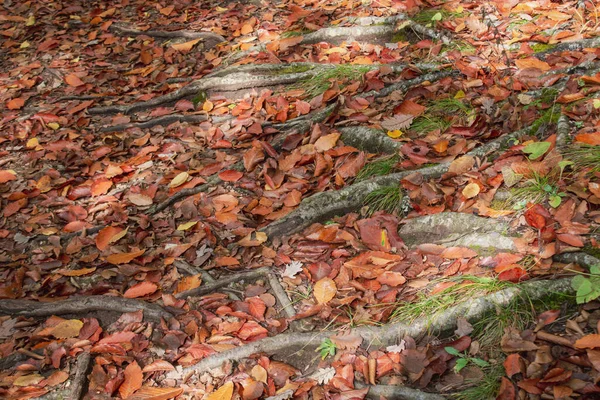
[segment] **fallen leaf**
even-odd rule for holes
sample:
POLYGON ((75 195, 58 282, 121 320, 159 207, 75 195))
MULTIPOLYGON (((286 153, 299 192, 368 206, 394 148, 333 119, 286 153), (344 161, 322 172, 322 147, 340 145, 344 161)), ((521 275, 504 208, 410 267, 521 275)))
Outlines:
POLYGON ((464 187, 466 188, 463 188, 462 193, 465 198, 470 199, 478 195, 480 191, 480 188, 478 184, 474 183, 469 183, 469 184, 464 187))
POLYGON ((124 373, 124 379, 123 383, 119 386, 119 393, 122 398, 126 399, 130 396, 136 391, 141 388, 143 379, 142 371, 136 361, 134 361, 125 368, 124 373))
POLYGON ((316 282, 313 289, 314 295, 316 299, 319 304, 325 304, 334 298, 337 292, 337 287, 335 283, 332 279, 328 278, 323 278, 316 282))
POLYGON ((203 39, 199 38, 197 39, 193 39, 193 40, 182 43, 178 43, 171 45, 172 48, 183 53, 187 53, 188 52, 198 43, 203 39))
POLYGON ((24 106, 25 102, 25 99, 21 98, 15 98, 10 100, 6 103, 6 107, 10 110, 16 110, 20 109, 24 106))
POLYGON ((314 147, 315 145, 315 150, 319 152, 324 152, 334 147, 338 140, 340 136, 340 133, 332 133, 321 137, 315 142, 314 147))
POLYGON ((65 82, 69 85, 74 87, 78 87, 83 85, 85 84, 77 75, 73 74, 70 74, 65 76, 65 82))
POLYGON ((122 297, 129 298, 136 298, 145 296, 154 293, 158 290, 158 286, 152 282, 144 281, 134 285, 125 291, 122 297))
POLYGON ((133 204, 140 207, 145 206, 149 206, 153 204, 153 199, 146 195, 145 195, 138 193, 130 193, 127 197, 128 200, 133 204))
POLYGON ((83 326, 83 322, 79 320, 75 319, 66 320, 61 322, 53 328, 51 334, 55 337, 59 339, 73 338, 79 336, 80 331, 83 326))
POLYGON ((176 397, 183 393, 183 388, 153 387, 142 387, 133 394, 126 400, 168 400, 176 397))
POLYGON ((589 349, 600 348, 600 334, 591 334, 583 337, 577 340, 574 345, 576 348, 583 349, 589 349))
POLYGON ((137 251, 126 253, 116 253, 109 255, 105 260, 110 263, 115 265, 128 263, 145 253, 146 250, 142 249, 137 251))
POLYGON ((233 394, 234 386, 233 382, 229 381, 228 381, 218 389, 207 396, 205 400, 231 400, 233 394))
POLYGON ((186 172, 182 172, 173 178, 169 185, 172 189, 173 188, 180 186, 186 182, 190 175, 186 172))
POLYGON ((0 170, 0 184, 6 183, 7 182, 12 181, 16 179, 16 173, 12 170, 0 170))

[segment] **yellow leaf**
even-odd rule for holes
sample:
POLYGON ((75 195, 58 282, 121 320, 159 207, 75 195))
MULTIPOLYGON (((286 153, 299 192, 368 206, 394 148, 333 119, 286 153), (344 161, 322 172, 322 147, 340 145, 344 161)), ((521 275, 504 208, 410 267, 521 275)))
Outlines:
POLYGON ((185 231, 191 228, 196 225, 198 221, 189 221, 189 222, 178 225, 177 230, 180 231, 185 231))
POLYGON ((186 172, 181 172, 170 182, 169 187, 174 188, 180 186, 186 182, 190 175, 186 172))
POLYGON ((35 25, 36 20, 34 15, 30 15, 25 24, 27 27, 35 25))
POLYGON ((60 128, 60 125, 57 123, 55 122, 51 122, 46 125, 52 129, 52 130, 56 130, 60 128))
POLYGON ((258 246, 263 243, 267 240, 267 236, 266 233, 262 232, 254 232, 249 234, 237 242, 238 245, 245 247, 249 247, 258 246))
POLYGON ((211 101, 207 100, 203 103, 203 110, 207 112, 211 111, 214 107, 214 105, 211 101))
POLYGON ((61 322, 53 328, 51 334, 55 337, 59 339, 74 338, 78 336, 80 331, 83 326, 83 322, 75 319, 67 320, 61 322))
POLYGON ((267 384, 267 372, 264 367, 261 366, 257 364, 252 369, 250 374, 256 381, 261 382, 267 384))
POLYGON ((211 393, 206 399, 207 400, 229 400, 232 398, 234 386, 233 382, 229 381, 222 386, 217 390, 211 393))
POLYGON ((30 47, 30 43, 27 41, 25 41, 21 43, 20 48, 23 49, 28 48, 30 47))
POLYGON ((454 98, 457 99, 461 99, 465 97, 465 92, 461 90, 460 90, 455 94, 454 98))
POLYGON ((400 130, 394 130, 392 131, 388 131, 387 134, 390 138, 398 138, 402 136, 403 134, 404 133, 400 130))
POLYGON ((191 276, 187 276, 179 280, 176 287, 175 292, 176 294, 179 293, 193 289, 194 289, 200 286, 201 282, 201 276, 199 275, 193 275, 191 276))
POLYGON ((35 385, 44 379, 44 377, 38 374, 30 374, 32 375, 27 375, 19 377, 13 381, 13 385, 16 386, 23 387, 33 385, 35 385))
POLYGON ((218 6, 214 9, 218 12, 221 13, 228 11, 228 9, 223 7, 218 6))
POLYGON ((316 299, 319 304, 325 304, 330 301, 334 297, 337 292, 337 287, 335 283, 332 279, 326 277, 318 281, 314 286, 314 295, 316 299))
POLYGON ((468 199, 472 198, 478 195, 480 191, 480 186, 475 183, 471 183, 467 185, 466 185, 462 192, 463 196, 464 196, 468 199))
POLYGON ((39 145, 39 141, 37 137, 35 137, 30 139, 29 139, 26 144, 26 148, 31 149, 36 147, 39 145))

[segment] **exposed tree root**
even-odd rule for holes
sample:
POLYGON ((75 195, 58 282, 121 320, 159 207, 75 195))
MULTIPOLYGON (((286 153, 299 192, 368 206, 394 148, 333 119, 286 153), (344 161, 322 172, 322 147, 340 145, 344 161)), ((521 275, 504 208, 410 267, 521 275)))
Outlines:
POLYGON ((586 253, 582 252, 573 252, 571 253, 563 253, 553 256, 553 260, 564 263, 575 263, 583 267, 589 268, 592 266, 600 264, 600 259, 586 253))
MULTIPOLYGON (((314 222, 326 220, 334 216, 357 210, 362 206, 367 195, 372 192, 383 187, 399 184, 400 181, 410 175, 417 173, 421 174, 425 180, 438 177, 447 172, 450 163, 442 163, 437 165, 414 170, 404 171, 374 178, 347 186, 340 190, 318 193, 308 198, 304 199, 298 207, 284 217, 260 229, 271 238, 286 236, 299 231, 305 228, 314 222)), ((471 151, 466 154, 478 157, 488 156, 494 159, 497 151, 508 143, 512 138, 516 138, 528 133, 528 128, 519 131, 504 135, 471 151)))
POLYGON ((192 115, 172 114, 141 122, 136 122, 114 125, 101 128, 100 131, 106 133, 122 131, 133 128, 145 129, 154 127, 155 126, 167 126, 176 122, 184 123, 182 122, 193 123, 202 122, 208 120, 207 115, 192 115))
MULTIPOLYGON (((375 399, 379 399, 382 397, 387 399, 402 400, 445 400, 444 396, 432 393, 425 392, 405 386, 393 385, 373 385, 369 387, 367 398, 375 399)), ((366 385, 360 384, 356 384, 357 388, 367 387, 366 385)))
POLYGON ((337 129, 342 133, 341 138, 345 144, 372 153, 394 154, 399 150, 402 145, 402 143, 394 141, 381 130, 360 126, 351 126, 337 129))
POLYGON ((540 52, 534 54, 534 56, 541 59, 545 59, 546 56, 550 54, 555 53, 566 51, 573 51, 580 50, 586 48, 595 48, 600 47, 600 36, 598 36, 593 38, 580 40, 576 41, 560 43, 547 50, 540 52))
POLYGON ((20 299, 14 300, 0 300, 0 314, 4 315, 34 317, 45 317, 53 315, 76 314, 82 314, 87 315, 95 311, 110 311, 123 313, 143 310, 145 316, 148 320, 155 321, 160 321, 161 318, 171 318, 173 315, 158 305, 140 300, 98 295, 93 296, 76 296, 68 299, 51 302, 41 302, 37 301, 20 299))
POLYGON ((234 275, 224 278, 222 278, 212 283, 178 293, 175 297, 179 299, 185 299, 194 296, 201 296, 212 293, 228 285, 245 280, 254 280, 267 275, 269 272, 269 268, 259 268, 253 270, 237 273, 234 275))
MULTIPOLYGON (((428 318, 417 319, 409 324, 403 322, 399 322, 377 327, 371 326, 365 326, 350 330, 349 334, 358 335, 363 338, 363 346, 376 347, 382 347, 397 343, 405 336, 416 338, 428 333, 449 331, 455 327, 457 318, 462 317, 470 321, 475 321, 487 312, 507 305, 514 299, 521 295, 526 294, 529 299, 534 300, 541 298, 549 293, 562 293, 569 294, 573 292, 570 277, 556 280, 526 282, 464 303, 450 308, 432 320, 428 318)), ((167 378, 179 379, 193 372, 200 374, 221 366, 223 362, 237 361, 258 353, 274 354, 292 349, 300 349, 304 352, 313 353, 323 340, 330 337, 335 332, 324 331, 317 333, 298 333, 282 334, 253 342, 228 350, 206 358, 194 365, 166 374, 167 378)))
POLYGON ((142 35, 162 39, 183 39, 188 40, 201 39, 204 43, 204 50, 207 50, 222 42, 226 42, 226 40, 223 36, 210 32, 200 32, 183 30, 171 31, 161 31, 153 30, 143 31, 126 27, 120 24, 114 24, 109 27, 110 31, 118 35, 125 36, 137 36, 142 35))
POLYGON ((516 248, 511 237, 504 235, 499 232, 509 232, 509 225, 499 220, 482 217, 471 214, 452 212, 444 212, 412 219, 404 220, 405 224, 400 227, 398 231, 405 243, 409 247, 424 243, 433 243, 442 244, 448 247, 455 246, 464 246, 473 248, 483 252, 490 250, 497 251, 515 251, 516 248))

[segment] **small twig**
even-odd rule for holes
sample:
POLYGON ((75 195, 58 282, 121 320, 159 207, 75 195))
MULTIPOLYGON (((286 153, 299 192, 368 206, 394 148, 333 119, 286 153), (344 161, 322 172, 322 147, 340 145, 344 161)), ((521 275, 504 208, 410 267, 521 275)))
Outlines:
POLYGON ((178 293, 175 297, 179 299, 185 299, 194 296, 201 296, 212 293, 219 289, 234 283, 244 280, 252 280, 264 276, 270 272, 268 268, 264 267, 244 272, 241 272, 226 278, 222 278, 211 284, 205 285, 186 291, 178 293))
POLYGON ((288 318, 292 318, 296 315, 295 310, 290 300, 281 284, 277 278, 273 273, 267 273, 266 275, 268 279, 271 288, 275 296, 281 305, 284 313, 288 318))
POLYGON ((71 387, 71 392, 69 398, 74 400, 78 400, 82 398, 84 394, 84 390, 87 382, 87 371, 89 370, 91 361, 91 356, 89 352, 85 351, 85 352, 79 354, 77 358, 76 365, 76 370, 75 375, 72 380, 71 387))
MULTIPOLYGON (((381 398, 403 400, 443 400, 446 398, 441 395, 425 392, 405 386, 395 385, 373 385, 369 387, 367 398, 377 399, 381 398)), ((357 382, 356 387, 360 389, 366 387, 368 386, 357 382)))
POLYGON ((560 345, 571 348, 575 348, 572 342, 566 338, 545 332, 546 331, 540 331, 536 333, 537 340, 538 339, 543 340, 552 343, 560 345))

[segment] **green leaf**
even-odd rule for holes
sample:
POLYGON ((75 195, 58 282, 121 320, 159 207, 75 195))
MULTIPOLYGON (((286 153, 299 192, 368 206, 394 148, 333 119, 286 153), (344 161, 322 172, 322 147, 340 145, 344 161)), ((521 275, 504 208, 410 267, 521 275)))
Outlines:
POLYGON ((572 278, 571 283, 571 285, 573 289, 578 290, 588 279, 581 275, 576 275, 572 278))
POLYGON ((578 304, 582 304, 587 302, 591 300, 590 299, 593 289, 592 290, 592 285, 589 279, 585 279, 582 284, 578 287, 576 294, 576 300, 578 304))
POLYGON ((561 200, 561 196, 557 195, 553 195, 549 197, 549 203, 553 208, 557 208, 561 203, 562 199, 561 200))
POLYGON ((560 173, 562 174, 565 168, 568 166, 574 165, 574 162, 569 160, 563 160, 559 162, 558 165, 560 169, 560 173))
POLYGON ((479 358, 471 358, 472 362, 481 367, 486 367, 490 365, 488 362, 479 358))
POLYGON ((457 373, 461 371, 468 363, 468 360, 464 358, 459 358, 461 359, 458 359, 455 365, 454 370, 457 373))
POLYGON ((545 141, 543 142, 537 142, 531 143, 524 147, 523 150, 524 153, 529 154, 529 159, 532 160, 539 158, 545 154, 551 146, 551 143, 545 141))
POLYGON ((432 16, 431 20, 434 21, 441 21, 442 19, 442 13, 440 12, 438 12, 432 16))
POLYGON ((600 107, 600 99, 594 99, 593 102, 593 106, 595 109, 599 109, 600 107))
POLYGON ((597 264, 590 267, 590 272, 592 275, 596 275, 600 276, 600 264, 597 264))
POLYGON ((444 348, 444 350, 448 353, 455 356, 460 356, 462 355, 459 351, 452 347, 449 346, 444 348))

